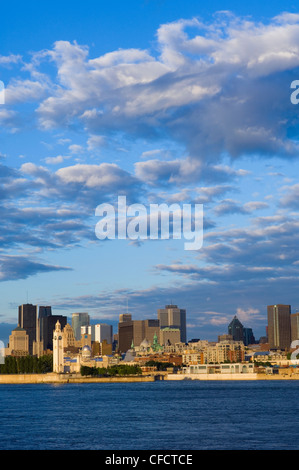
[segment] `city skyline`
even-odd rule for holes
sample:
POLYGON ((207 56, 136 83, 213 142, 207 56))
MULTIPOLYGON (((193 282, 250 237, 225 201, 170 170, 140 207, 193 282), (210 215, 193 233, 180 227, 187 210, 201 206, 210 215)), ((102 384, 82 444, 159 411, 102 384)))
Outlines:
POLYGON ((14 17, 15 30, 5 21, 0 32, 0 79, 5 85, 5 102, 0 105, 0 183, 2 231, 0 238, 0 340, 6 337, 5 330, 16 323, 17 307, 26 303, 51 306, 55 313, 69 317, 75 312, 88 312, 92 321, 117 322, 119 315, 130 312, 135 319, 156 318, 157 309, 172 303, 187 311, 187 337, 211 339, 225 332, 234 315, 259 338, 266 335, 267 306, 279 304, 292 305, 292 313, 299 311, 298 287, 299 264, 298 249, 298 149, 299 107, 291 102, 291 83, 299 78, 299 15, 291 2, 275 1, 263 6, 255 0, 248 6, 235 1, 211 1, 209 5, 196 1, 133 1, 126 5, 119 1, 61 4, 54 0, 50 6, 36 5, 32 0, 14 10, 8 3, 2 6, 3 17, 14 17), (203 204, 203 245, 199 250, 185 251, 183 239, 134 240, 130 239, 100 240, 96 237, 96 209, 99 204, 117 204, 118 196, 126 196, 128 204, 142 204, 146 209, 152 204, 203 204))
MULTIPOLYGON (((51 306, 39 306, 27 303, 18 306, 18 321, 16 325, 7 325, 7 327, 14 326, 13 330, 25 329, 29 338, 30 354, 37 354, 33 346, 33 342, 42 340, 50 346, 52 339, 52 332, 57 321, 61 323, 62 329, 66 325, 72 329, 75 341, 80 341, 84 334, 90 335, 92 341, 105 335, 109 345, 115 341, 120 348, 120 332, 122 326, 123 344, 120 349, 123 353, 130 348, 133 340, 135 344, 138 337, 138 344, 143 341, 151 342, 157 331, 169 331, 178 332, 177 341, 183 344, 196 341, 216 342, 216 338, 210 339, 203 337, 196 337, 187 334, 187 311, 173 304, 157 309, 156 318, 148 318, 134 317, 129 312, 120 314, 118 320, 108 323, 100 319, 91 319, 87 312, 72 312, 71 317, 53 314, 51 306)), ((221 337, 226 338, 230 337, 235 341, 240 341, 247 345, 262 344, 269 343, 269 349, 290 349, 292 343, 298 342, 299 320, 299 312, 292 312, 291 305, 276 304, 267 306, 267 323, 265 327, 265 334, 259 337, 254 334, 253 328, 243 325, 236 314, 226 326, 226 329, 217 332, 218 342, 221 337)), ((8 328, 5 335, 12 332, 8 328)), ((4 337, 4 343, 9 341, 4 337)), ((51 346, 44 348, 51 349, 51 346)))

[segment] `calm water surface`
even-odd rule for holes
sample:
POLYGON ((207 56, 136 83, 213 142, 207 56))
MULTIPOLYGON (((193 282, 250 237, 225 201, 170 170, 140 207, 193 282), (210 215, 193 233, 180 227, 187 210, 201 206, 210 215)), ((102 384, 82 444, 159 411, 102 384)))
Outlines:
POLYGON ((219 382, 188 381, 172 382, 164 381, 152 383, 118 384, 12 385, 0 385, 0 450, 39 450, 186 450, 273 450, 299 450, 299 381, 277 381, 219 382))

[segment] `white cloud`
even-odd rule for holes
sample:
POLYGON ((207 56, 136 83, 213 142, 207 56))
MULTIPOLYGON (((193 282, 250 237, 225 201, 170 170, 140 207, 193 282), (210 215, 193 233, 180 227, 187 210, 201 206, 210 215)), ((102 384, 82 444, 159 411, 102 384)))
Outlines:
POLYGON ((63 156, 59 155, 55 157, 47 157, 45 160, 46 163, 50 165, 54 165, 59 164, 64 162, 64 160, 71 158, 68 156, 63 156))

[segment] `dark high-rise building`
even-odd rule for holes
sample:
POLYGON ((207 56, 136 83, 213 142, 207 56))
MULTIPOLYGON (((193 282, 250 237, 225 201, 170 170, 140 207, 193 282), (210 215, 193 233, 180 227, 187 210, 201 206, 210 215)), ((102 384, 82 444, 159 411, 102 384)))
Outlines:
POLYGON ((244 328, 242 324, 236 316, 235 315, 233 319, 231 322, 228 327, 228 334, 231 335, 234 341, 244 341, 244 328))
POLYGON ((290 348, 291 340, 291 305, 276 304, 278 305, 272 305, 267 307, 268 325, 268 335, 269 345, 270 349, 279 349, 284 350, 290 348))
POLYGON ((50 316, 52 315, 52 310, 51 306, 39 306, 39 318, 50 316))
POLYGON ((42 349, 45 350, 50 349, 48 350, 53 350, 53 332, 55 329, 56 322, 59 321, 62 329, 66 326, 67 322, 67 317, 60 315, 52 315, 52 310, 50 306, 45 307, 40 305, 39 310, 39 316, 38 320, 39 328, 39 339, 42 344, 42 349))
POLYGON ((167 328, 180 329, 180 342, 186 343, 187 339, 186 330, 186 310, 177 308, 177 305, 166 305, 164 309, 158 309, 158 319, 160 323, 160 329, 167 328))
POLYGON ((18 323, 19 327, 24 329, 28 335, 29 339, 29 354, 32 355, 33 353, 33 344, 37 339, 37 306, 30 304, 21 304, 18 309, 18 323))
POLYGON ((255 342, 255 338, 253 332, 251 328, 243 328, 243 338, 244 345, 254 344, 255 342))

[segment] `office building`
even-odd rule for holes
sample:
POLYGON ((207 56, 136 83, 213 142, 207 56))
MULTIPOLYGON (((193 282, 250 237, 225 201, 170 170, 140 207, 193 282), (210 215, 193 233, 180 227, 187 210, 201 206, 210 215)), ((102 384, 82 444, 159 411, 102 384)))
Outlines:
POLYGON ((168 346, 174 345, 181 342, 180 340, 181 334, 180 330, 175 328, 169 328, 168 327, 160 329, 160 345, 167 347, 168 346))
POLYGON ((50 316, 52 315, 52 310, 51 306, 39 306, 39 313, 38 317, 40 318, 50 316))
POLYGON ((39 349, 40 353, 47 350, 53 350, 53 332, 55 329, 56 322, 59 321, 62 329, 67 323, 67 317, 60 315, 52 315, 52 310, 51 306, 40 306, 39 308, 37 333, 37 340, 41 344, 39 349))
POLYGON ((140 320, 128 321, 120 322, 118 326, 118 349, 120 353, 124 353, 128 351, 132 346, 140 346, 143 340, 147 340, 150 344, 153 342, 155 334, 159 336, 159 321, 154 319, 149 319, 147 320, 140 320))
POLYGON ((14 329, 9 337, 9 345, 7 353, 10 355, 17 356, 25 356, 29 354, 29 337, 27 333, 26 334, 26 330, 18 326, 18 327, 14 329))
POLYGON ((87 336, 88 335, 90 336, 90 340, 93 341, 95 340, 95 325, 89 325, 87 326, 81 326, 81 338, 80 336, 81 340, 83 336, 87 336))
POLYGON ((297 313, 291 314, 291 342, 297 340, 299 340, 299 313, 295 312, 297 313))
POLYGON ((234 341, 243 341, 244 337, 244 331, 242 323, 240 322, 236 316, 235 315, 233 319, 231 322, 228 327, 228 334, 231 335, 234 341))
POLYGON ((75 338, 78 342, 81 338, 81 326, 89 326, 90 322, 90 318, 88 314, 89 313, 73 313, 72 316, 72 327, 74 332, 75 338))
POLYGON ((108 344, 106 340, 104 340, 104 341, 100 343, 98 342, 97 341, 92 344, 92 355, 95 356, 99 356, 112 355, 112 344, 108 344))
POLYGON ((268 325, 268 337, 269 345, 270 349, 279 349, 284 350, 290 348, 291 340, 291 305, 276 304, 278 305, 272 305, 267 307, 268 325))
POLYGON ((186 310, 177 308, 177 305, 166 305, 164 309, 158 309, 158 318, 160 325, 160 329, 167 328, 180 329, 180 342, 186 343, 187 339, 186 334, 186 310))
POLYGON ((38 320, 37 315, 37 306, 30 304, 21 304, 18 309, 18 323, 19 327, 25 330, 28 336, 29 342, 29 354, 32 355, 33 353, 33 346, 34 342, 38 339, 37 336, 37 324, 38 320))
POLYGON ((75 350, 79 347, 78 343, 75 339, 75 338, 72 326, 68 323, 67 323, 64 328, 63 331, 63 346, 65 350, 75 350))
POLYGON ((94 334, 95 339, 94 340, 100 343, 102 343, 106 340, 107 344, 112 344, 113 342, 113 326, 105 323, 100 323, 95 325, 94 324, 95 330, 95 336, 94 334))
POLYGON ((66 326, 67 322, 67 317, 60 315, 52 315, 44 317, 39 319, 40 323, 40 341, 42 342, 44 351, 49 350, 53 351, 53 332, 55 329, 56 322, 59 321, 62 329, 66 326))
POLYGON ((127 321, 132 321, 132 315, 128 313, 124 313, 126 314, 120 314, 119 317, 119 322, 121 323, 127 321))
POLYGON ((253 332, 254 331, 250 328, 244 328, 243 331, 243 339, 244 345, 248 346, 250 344, 254 344, 255 342, 255 338, 253 332))
POLYGON ((113 330, 112 325, 110 325, 103 323, 98 324, 85 326, 81 326, 81 335, 85 335, 87 334, 91 336, 91 341, 96 341, 100 343, 101 343, 105 340, 106 340, 108 344, 112 344, 113 340, 113 330))

